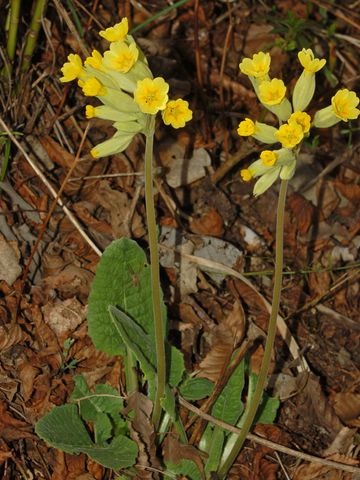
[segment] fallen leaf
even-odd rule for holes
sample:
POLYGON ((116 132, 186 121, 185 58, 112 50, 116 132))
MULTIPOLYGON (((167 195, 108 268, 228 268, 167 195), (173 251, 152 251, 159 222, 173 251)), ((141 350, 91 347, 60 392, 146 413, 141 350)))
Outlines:
POLYGON ((5 237, 0 233, 0 280, 5 280, 8 285, 12 285, 15 281, 21 274, 22 270, 19 264, 20 257, 20 253, 17 247, 16 242, 12 241, 7 241, 5 237))
POLYGON ((74 297, 61 301, 57 301, 54 303, 47 303, 42 309, 45 321, 56 335, 60 345, 63 345, 64 341, 70 336, 71 332, 75 330, 86 318, 86 308, 74 297))
POLYGON ((8 411, 6 402, 0 400, 0 423, 1 439, 7 442, 15 441, 17 440, 34 437, 35 436, 31 433, 33 429, 31 425, 21 420, 14 418, 8 411))
POLYGON ((170 187, 175 188, 186 185, 188 185, 204 177, 208 171, 205 169, 211 165, 211 158, 207 151, 203 148, 194 149, 193 154, 191 158, 186 158, 186 146, 177 142, 170 141, 168 142, 163 142, 159 150, 159 154, 162 166, 167 167, 166 180, 170 187))
POLYGON ((189 225, 191 232, 202 235, 211 235, 217 237, 221 236, 224 232, 224 228, 223 219, 215 208, 212 207, 207 209, 204 213, 197 217, 192 217, 189 225))
MULTIPOLYGON (((129 414, 130 411, 134 412, 134 416, 131 422, 131 438, 138 444, 139 452, 136 463, 143 467, 161 468, 161 465, 157 457, 156 453, 155 432, 154 427, 150 419, 153 407, 153 404, 149 398, 139 392, 133 392, 128 399, 126 408, 124 410, 125 415, 129 414)), ((154 474, 145 468, 139 468, 138 475, 138 479, 150 479, 154 478, 154 474)))
POLYGON ((205 478, 204 473, 204 467, 202 459, 203 454, 192 445, 185 445, 180 442, 173 434, 168 434, 163 443, 163 453, 165 461, 176 464, 180 463, 184 459, 190 460, 194 462, 197 466, 202 475, 202 478, 205 478))
POLYGON ((347 392, 342 393, 336 393, 330 396, 330 401, 336 413, 342 421, 348 425, 353 426, 360 426, 360 421, 356 419, 360 416, 360 394, 353 393, 347 392))
POLYGON ((215 382, 218 381, 220 375, 226 363, 230 361, 231 356, 236 347, 241 343, 245 333, 245 325, 246 325, 244 312, 240 301, 236 300, 232 309, 219 325, 215 326, 209 337, 210 349, 203 360, 199 363, 199 371, 198 376, 207 378, 215 382))

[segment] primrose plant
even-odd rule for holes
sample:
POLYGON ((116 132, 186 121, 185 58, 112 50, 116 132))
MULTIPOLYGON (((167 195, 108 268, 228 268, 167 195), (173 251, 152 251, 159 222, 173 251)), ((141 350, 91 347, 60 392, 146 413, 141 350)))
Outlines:
POLYGON ((238 454, 252 425, 264 391, 276 330, 276 321, 279 308, 282 278, 283 260, 283 238, 284 214, 287 184, 295 172, 297 159, 303 140, 308 137, 311 127, 329 128, 341 121, 347 122, 358 118, 360 111, 357 107, 359 103, 356 93, 347 89, 341 89, 332 97, 330 105, 316 112, 313 118, 306 111, 315 93, 315 74, 325 66, 327 60, 315 58, 312 49, 303 49, 297 54, 303 70, 294 87, 292 94, 292 103, 286 96, 287 89, 282 79, 269 77, 271 58, 269 53, 259 52, 248 58, 243 59, 239 66, 241 72, 247 75, 261 104, 278 118, 279 128, 247 118, 238 125, 238 134, 243 137, 251 137, 265 144, 281 144, 281 148, 263 150, 257 159, 247 168, 240 171, 241 178, 247 182, 257 178, 252 192, 257 196, 265 192, 280 177, 281 182, 278 200, 276 231, 276 253, 273 298, 264 355, 256 388, 249 407, 244 416, 241 433, 233 442, 229 453, 219 472, 219 478, 225 478, 228 471, 238 454))

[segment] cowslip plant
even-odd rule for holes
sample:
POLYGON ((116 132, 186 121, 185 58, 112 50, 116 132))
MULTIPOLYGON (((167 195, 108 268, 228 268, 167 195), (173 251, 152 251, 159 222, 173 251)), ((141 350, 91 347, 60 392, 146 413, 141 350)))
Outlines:
POLYGON ((284 215, 287 185, 295 172, 297 159, 303 140, 308 137, 311 128, 328 128, 342 121, 357 119, 360 113, 358 108, 359 100, 356 93, 345 88, 340 90, 332 97, 330 105, 316 112, 313 118, 306 111, 315 93, 315 74, 322 69, 327 60, 315 58, 312 49, 303 49, 297 54, 303 70, 296 82, 292 94, 292 103, 286 96, 287 88, 281 79, 271 79, 269 75, 271 60, 270 54, 262 52, 254 54, 252 58, 244 58, 239 66, 241 72, 247 75, 261 104, 276 116, 279 123, 279 128, 247 118, 239 124, 238 134, 243 137, 250 137, 267 144, 281 144, 281 148, 267 149, 262 151, 257 159, 247 168, 239 171, 243 181, 247 182, 257 177, 253 190, 255 196, 262 195, 279 177, 281 181, 277 209, 276 232, 276 245, 273 299, 263 360, 255 390, 242 420, 242 430, 240 436, 233 436, 224 447, 224 453, 218 472, 218 478, 224 479, 241 449, 253 423, 264 393, 276 331, 276 322, 280 302, 283 262, 283 243, 284 215))
POLYGON ((157 359, 157 385, 153 419, 156 426, 160 422, 161 402, 165 389, 165 360, 163 316, 161 310, 161 300, 156 221, 154 203, 152 162, 153 142, 156 115, 161 112, 164 123, 178 129, 193 117, 187 101, 182 99, 168 100, 169 84, 161 77, 154 78, 144 55, 128 31, 128 20, 124 17, 119 23, 98 33, 109 43, 109 48, 102 54, 96 50, 83 62, 78 54, 70 54, 62 69, 63 77, 59 80, 66 82, 78 79, 79 86, 86 97, 95 97, 103 104, 98 106, 87 105, 85 111, 87 119, 96 117, 112 121, 116 131, 111 138, 95 146, 91 151, 91 155, 96 158, 119 153, 126 149, 136 134, 141 133, 146 137, 145 158, 145 195, 151 266, 153 311, 154 316, 157 359))
MULTIPOLYGON (((145 151, 145 197, 150 257, 150 265, 147 264, 145 254, 135 242, 125 239, 113 242, 106 250, 100 262, 89 300, 89 332, 96 347, 110 354, 123 354, 125 358, 127 387, 127 393, 137 392, 139 380, 135 371, 139 363, 148 385, 149 397, 153 402, 152 421, 157 431, 166 430, 170 417, 177 426, 180 437, 186 437, 175 413, 175 400, 170 388, 178 385, 183 377, 184 369, 182 356, 180 352, 167 344, 165 339, 166 315, 160 284, 156 218, 155 213, 153 183, 153 144, 156 116, 160 113, 165 124, 180 128, 193 117, 187 101, 180 99, 169 99, 169 84, 161 77, 154 78, 145 56, 128 31, 128 20, 124 17, 119 23, 98 33, 108 44, 108 48, 102 55, 97 49, 83 62, 79 54, 70 54, 62 69, 61 82, 76 81, 86 97, 98 99, 99 105, 87 104, 84 112, 88 119, 99 118, 111 121, 115 131, 112 137, 97 145, 90 152, 95 159, 121 152, 126 149, 136 134, 143 134, 146 140, 145 151), (161 425, 162 409, 166 412, 161 425)), ((95 444, 84 433, 82 421, 73 408, 60 411, 55 409, 38 422, 36 429, 39 435, 52 445, 69 452, 84 451, 94 458, 94 450, 105 451, 107 458, 102 463, 113 468, 126 467, 134 463, 137 449, 130 445, 131 458, 123 462, 111 462, 111 454, 115 454, 118 446, 117 437, 109 444, 109 440, 116 426, 113 420, 103 417, 89 418, 82 416, 84 420, 94 421, 94 429, 106 430, 106 434, 95 438, 95 444), (75 433, 68 443, 61 439, 63 432, 50 434, 51 430, 56 431, 55 424, 65 421, 65 415, 69 415, 82 440, 77 443, 75 433)), ((118 404, 117 415, 121 411, 118 404)))

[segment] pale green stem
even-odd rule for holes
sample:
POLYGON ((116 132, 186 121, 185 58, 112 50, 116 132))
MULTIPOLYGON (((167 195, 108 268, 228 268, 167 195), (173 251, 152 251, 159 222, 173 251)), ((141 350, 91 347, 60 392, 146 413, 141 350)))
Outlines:
POLYGON ((272 307, 269 322, 268 331, 264 354, 255 391, 240 433, 228 457, 221 467, 218 473, 219 479, 225 479, 229 470, 240 452, 252 425, 262 398, 266 383, 276 332, 277 319, 280 302, 282 280, 283 258, 283 245, 284 215, 286 198, 287 180, 282 180, 281 183, 278 201, 276 227, 276 249, 274 281, 272 307))
POLYGON ((161 400, 164 396, 165 391, 166 371, 164 332, 164 324, 161 309, 161 297, 160 278, 157 235, 158 237, 154 201, 153 178, 153 143, 155 120, 155 116, 149 116, 149 124, 145 134, 146 136, 145 159, 145 194, 146 212, 148 231, 148 238, 150 253, 151 272, 152 296, 156 350, 157 381, 153 413, 152 418, 156 429, 158 428, 161 415, 161 400))
POLYGON ((47 5, 47 0, 36 0, 33 12, 29 30, 26 40, 20 69, 20 71, 22 74, 27 72, 30 66, 33 53, 35 49, 37 41, 41 26, 41 21, 46 9, 47 5))

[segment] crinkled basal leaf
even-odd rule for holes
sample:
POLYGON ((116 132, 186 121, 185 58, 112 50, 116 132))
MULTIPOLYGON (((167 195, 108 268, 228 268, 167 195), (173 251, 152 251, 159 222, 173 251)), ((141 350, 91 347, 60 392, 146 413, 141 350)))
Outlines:
POLYGON ((67 405, 56 407, 36 424, 35 431, 40 438, 53 447, 72 454, 86 453, 93 460, 108 468, 118 469, 132 466, 136 461, 138 450, 136 443, 124 436, 120 435, 113 439, 112 443, 98 445, 92 441, 78 413, 77 405, 68 404, 67 405))
POLYGON ((199 400, 209 396, 213 390, 214 386, 213 382, 206 378, 189 378, 181 385, 179 389, 180 393, 186 400, 191 401, 199 400))
MULTIPOLYGON (((89 298, 89 309, 88 313, 89 333, 96 347, 110 355, 125 354, 125 348, 124 343, 110 316, 108 309, 109 305, 115 305, 140 325, 144 332, 154 338, 154 326, 152 304, 150 269, 145 254, 135 241, 125 238, 111 242, 104 252, 98 265, 89 298)), ((164 303, 162 303, 162 314, 165 322, 166 316, 166 311, 164 303)))
POLYGON ((89 389, 85 379, 82 375, 77 375, 74 377, 75 387, 71 396, 72 400, 79 400, 79 404, 81 416, 87 421, 95 421, 96 417, 98 413, 118 413, 123 407, 123 400, 115 389, 109 385, 104 384, 95 386, 95 392, 91 392, 89 389))
POLYGON ((243 360, 237 367, 231 376, 219 397, 212 408, 212 415, 218 419, 230 424, 235 425, 243 411, 244 407, 243 403, 241 400, 241 395, 244 385, 244 373, 245 363, 243 360))

